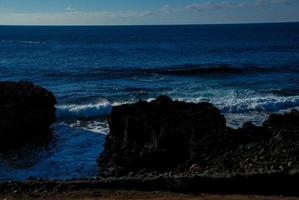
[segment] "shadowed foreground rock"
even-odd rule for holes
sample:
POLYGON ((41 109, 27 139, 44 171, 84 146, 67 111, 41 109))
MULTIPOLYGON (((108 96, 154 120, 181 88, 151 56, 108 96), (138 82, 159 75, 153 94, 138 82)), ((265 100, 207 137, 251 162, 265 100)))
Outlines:
POLYGON ((176 173, 198 174, 211 177, 215 174, 222 174, 223 177, 238 174, 246 177, 258 174, 273 174, 278 173, 293 174, 299 171, 298 159, 299 151, 299 112, 294 110, 290 113, 282 115, 272 115, 264 122, 263 126, 258 127, 249 122, 239 129, 232 129, 226 126, 225 119, 211 103, 189 103, 174 101, 164 95, 151 102, 145 102, 141 101, 135 104, 118 106, 113 108, 110 120, 110 132, 106 139, 104 152, 100 155, 98 162, 102 176, 121 176, 129 174, 143 174, 155 172, 162 173, 166 171, 176 173))
POLYGON ((38 140, 44 140, 50 136, 50 125, 55 122, 56 118, 55 113, 55 109, 56 99, 52 93, 41 87, 37 86, 32 83, 24 81, 19 82, 0 82, 0 142, 1 148, 12 148, 20 145, 34 142, 38 140))

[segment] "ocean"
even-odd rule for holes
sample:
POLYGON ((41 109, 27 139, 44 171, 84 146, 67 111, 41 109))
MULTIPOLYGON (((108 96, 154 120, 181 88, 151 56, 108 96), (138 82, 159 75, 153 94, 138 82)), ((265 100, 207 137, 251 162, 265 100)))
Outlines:
POLYGON ((191 102, 209 101, 219 108, 226 118, 229 126, 236 128, 248 120, 260 125, 269 114, 276 112, 284 112, 294 108, 299 108, 299 23, 276 23, 270 24, 201 25, 155 26, 0 26, 0 81, 11 80, 29 80, 52 91, 58 100, 57 109, 57 123, 53 125, 54 139, 45 147, 26 147, 21 151, 0 153, 0 181, 17 180, 22 181, 29 177, 49 179, 69 179, 92 178, 98 174, 96 161, 109 130, 106 117, 111 112, 112 106, 135 102, 140 99, 149 101, 162 94, 168 95, 174 99, 191 102))

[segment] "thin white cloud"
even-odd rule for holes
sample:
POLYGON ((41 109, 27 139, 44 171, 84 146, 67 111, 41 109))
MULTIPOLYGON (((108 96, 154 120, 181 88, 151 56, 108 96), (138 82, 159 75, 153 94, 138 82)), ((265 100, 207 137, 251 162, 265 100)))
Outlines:
POLYGON ((173 6, 169 4, 165 4, 167 5, 163 5, 160 9, 161 12, 166 13, 171 13, 177 11, 177 9, 173 6))
POLYGON ((77 10, 70 7, 63 12, 55 13, 18 13, 0 14, 0 24, 59 24, 101 24, 105 25, 114 24, 140 24, 145 21, 146 21, 155 17, 155 13, 150 11, 96 11, 92 12, 82 11, 77 10))
POLYGON ((248 7, 248 8, 252 7, 261 6, 269 6, 273 5, 282 4, 288 5, 289 4, 298 3, 299 1, 299 0, 256 0, 254 1, 249 2, 241 1, 238 2, 234 1, 226 1, 216 2, 208 1, 197 3, 190 4, 185 6, 185 10, 190 11, 199 11, 214 10, 235 8, 243 8, 248 7))
POLYGON ((192 10, 195 11, 199 11, 219 9, 235 8, 244 7, 245 5, 245 3, 243 2, 235 3, 237 2, 231 2, 227 1, 217 2, 206 1, 206 2, 190 4, 191 5, 186 5, 185 8, 188 11, 192 10))
POLYGON ((256 0, 255 5, 260 6, 265 6, 279 4, 283 4, 287 5, 289 4, 298 3, 299 1, 297 0, 256 0))
POLYGON ((237 1, 227 0, 220 1, 203 1, 196 3, 179 6, 168 4, 162 6, 158 9, 153 11, 149 10, 107 11, 103 10, 95 11, 86 11, 77 9, 71 6, 66 7, 61 12, 51 13, 38 12, 34 13, 6 13, 0 12, 0 24, 9 24, 24 25, 28 24, 37 25, 43 24, 56 25, 62 25, 66 24, 75 25, 115 25, 138 24, 151 24, 200 23, 221 23, 240 22, 269 21, 273 20, 280 21, 299 20, 299 15, 294 12, 277 14, 274 10, 270 12, 269 8, 267 13, 261 13, 251 12, 255 8, 276 5, 282 5, 287 6, 295 3, 299 3, 299 0, 254 0, 250 1, 244 0, 237 1), (221 10, 221 12, 211 12, 221 10))
POLYGON ((77 10, 76 9, 70 6, 69 6, 65 8, 65 11, 69 12, 73 12, 77 10))

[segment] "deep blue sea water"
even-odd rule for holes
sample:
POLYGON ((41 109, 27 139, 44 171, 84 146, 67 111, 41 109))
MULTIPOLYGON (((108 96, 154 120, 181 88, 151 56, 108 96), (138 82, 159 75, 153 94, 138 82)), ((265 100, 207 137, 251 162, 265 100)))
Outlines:
POLYGON ((109 130, 104 116, 110 113, 112 105, 135 102, 139 99, 150 100, 161 94, 166 94, 176 99, 194 102, 209 101, 215 104, 227 118, 228 126, 237 127, 249 120, 259 125, 271 112, 282 112, 299 106, 299 23, 283 23, 279 24, 213 25, 169 26, 107 26, 79 27, 69 26, 65 27, 21 26, 0 26, 0 80, 28 80, 45 87, 54 92, 58 100, 57 111, 58 122, 52 127, 55 137, 47 147, 27 147, 21 151, 0 154, 0 181, 11 180, 23 180, 30 177, 57 179, 88 178, 97 175, 96 159, 101 151, 105 136, 109 130))

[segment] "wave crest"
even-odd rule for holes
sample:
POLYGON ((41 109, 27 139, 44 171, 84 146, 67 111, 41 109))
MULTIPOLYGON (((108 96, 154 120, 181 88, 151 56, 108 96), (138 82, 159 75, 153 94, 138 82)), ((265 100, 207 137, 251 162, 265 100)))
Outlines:
POLYGON ((299 108, 299 96, 291 96, 287 97, 270 95, 268 96, 260 96, 244 97, 226 96, 222 98, 218 98, 208 99, 200 97, 188 98, 189 97, 179 98, 175 98, 180 101, 192 102, 196 103, 206 101, 213 103, 216 107, 220 109, 222 113, 230 113, 232 114, 237 113, 260 112, 267 112, 265 113, 277 112, 289 109, 299 108))
POLYGON ((107 102, 103 102, 103 103, 92 104, 78 105, 74 104, 70 105, 61 105, 56 107, 56 116, 59 118, 83 118, 98 117, 105 116, 110 114, 112 109, 112 105, 111 104, 107 102))
MULTIPOLYGON (((226 97, 219 99, 214 99, 208 100, 221 110, 222 113, 230 113, 232 114, 237 113, 260 112, 267 112, 265 113, 277 112, 285 110, 299 107, 299 96, 286 97, 270 96, 263 97, 259 96, 254 97, 239 98, 233 97, 226 97)), ((132 103, 134 102, 117 102, 113 103, 105 102, 100 102, 102 103, 92 104, 78 105, 74 104, 68 105, 63 105, 57 106, 56 116, 59 118, 73 119, 80 118, 87 118, 104 117, 110 114, 113 106, 117 106, 119 105, 132 103)), ((190 102, 199 103, 197 102, 207 101, 207 99, 201 98, 191 98, 186 97, 182 98, 172 98, 175 100, 190 102)), ((155 98, 150 98, 145 101, 151 102, 155 98)))
POLYGON ((33 41, 29 40, 1 40, 0 43, 14 43, 29 44, 42 44, 45 42, 40 40, 33 41))

